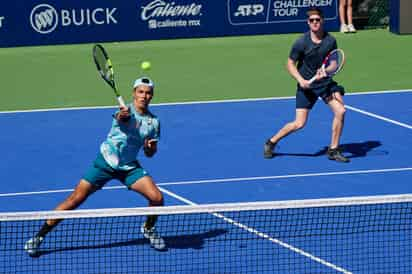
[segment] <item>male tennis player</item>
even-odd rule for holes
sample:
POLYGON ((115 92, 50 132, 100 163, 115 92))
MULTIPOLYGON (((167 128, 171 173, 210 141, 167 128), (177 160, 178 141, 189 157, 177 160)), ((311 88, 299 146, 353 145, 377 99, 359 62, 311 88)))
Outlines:
POLYGON ((291 133, 303 128, 306 123, 309 113, 319 97, 328 105, 334 114, 332 129, 331 143, 327 151, 328 159, 340 162, 349 162, 349 159, 343 156, 339 149, 339 142, 344 124, 345 107, 343 101, 344 89, 335 82, 329 77, 325 77, 324 71, 320 69, 322 62, 329 52, 337 48, 337 43, 334 37, 323 29, 324 20, 321 10, 317 8, 311 8, 307 13, 308 18, 307 21, 310 30, 296 40, 291 49, 287 63, 287 70, 297 82, 296 103, 296 113, 295 120, 288 123, 282 128, 264 144, 264 158, 271 158, 275 156, 274 149, 277 143, 283 138, 291 133), (310 84, 308 80, 317 75, 316 81, 310 84))
MULTIPOLYGON (((158 118, 149 111, 148 106, 153 96, 154 84, 150 78, 140 78, 134 81, 133 90, 133 102, 127 107, 120 107, 119 111, 115 113, 111 129, 106 139, 101 145, 96 159, 80 181, 75 189, 67 199, 57 206, 56 210, 73 210, 82 204, 90 194, 101 188, 111 179, 118 179, 130 189, 143 195, 149 202, 149 206, 164 206, 163 196, 151 177, 140 165, 136 158, 137 154, 142 146, 146 157, 151 157, 157 152, 157 142, 160 136, 160 126, 158 118)), ((26 242, 24 248, 32 257, 38 254, 39 247, 45 237, 61 220, 55 219, 49 219, 35 236, 26 242)), ((156 216, 148 216, 145 222, 140 229, 145 238, 149 239, 151 246, 157 250, 165 250, 166 246, 164 241, 155 230, 156 216)))

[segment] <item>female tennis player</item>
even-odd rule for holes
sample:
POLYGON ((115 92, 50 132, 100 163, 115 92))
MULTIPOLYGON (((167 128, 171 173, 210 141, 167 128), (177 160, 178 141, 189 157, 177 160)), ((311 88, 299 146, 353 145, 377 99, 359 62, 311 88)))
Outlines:
MULTIPOLYGON (((105 141, 101 144, 99 153, 91 166, 80 181, 75 189, 55 210, 71 210, 77 208, 87 199, 89 195, 100 189, 109 181, 113 179, 119 180, 131 190, 141 194, 148 200, 150 206, 163 206, 164 202, 162 194, 149 174, 140 165, 136 157, 142 146, 146 157, 151 157, 157 152, 157 142, 160 136, 160 124, 158 118, 151 113, 148 108, 153 95, 154 84, 150 78, 140 78, 134 81, 133 90, 133 102, 128 107, 120 106, 120 110, 115 113, 111 129, 105 141)), ((24 249, 32 256, 38 255, 39 248, 45 237, 61 220, 57 219, 48 219, 38 233, 25 244, 24 249)), ((140 231, 150 242, 151 246, 157 250, 166 250, 165 241, 161 238, 154 227, 158 216, 148 216, 140 231)))

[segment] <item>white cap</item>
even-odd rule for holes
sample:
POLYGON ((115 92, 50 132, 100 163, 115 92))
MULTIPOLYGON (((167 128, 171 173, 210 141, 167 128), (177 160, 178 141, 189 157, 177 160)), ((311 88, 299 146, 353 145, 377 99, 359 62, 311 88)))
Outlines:
POLYGON ((134 81, 133 88, 135 88, 140 85, 142 85, 150 87, 153 89, 154 89, 154 84, 152 80, 150 78, 146 77, 143 77, 139 78, 134 81))

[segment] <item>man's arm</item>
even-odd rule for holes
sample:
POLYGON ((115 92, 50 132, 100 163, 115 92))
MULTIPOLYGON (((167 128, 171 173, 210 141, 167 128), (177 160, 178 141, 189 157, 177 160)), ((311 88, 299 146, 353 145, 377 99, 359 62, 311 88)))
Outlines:
POLYGON ((289 73, 299 84, 303 89, 305 89, 309 88, 310 85, 308 80, 304 79, 299 72, 296 65, 296 62, 290 58, 288 58, 287 65, 287 69, 289 73))

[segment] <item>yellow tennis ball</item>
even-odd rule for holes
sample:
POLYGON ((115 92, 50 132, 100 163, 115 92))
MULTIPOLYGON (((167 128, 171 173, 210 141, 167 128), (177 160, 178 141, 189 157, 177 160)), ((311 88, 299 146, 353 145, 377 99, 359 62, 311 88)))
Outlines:
POLYGON ((149 70, 151 67, 151 63, 149 61, 145 61, 141 63, 141 66, 142 70, 149 70))

